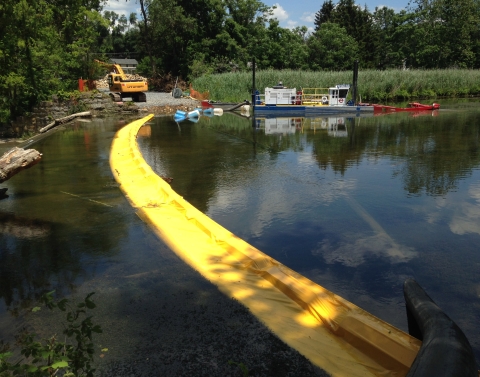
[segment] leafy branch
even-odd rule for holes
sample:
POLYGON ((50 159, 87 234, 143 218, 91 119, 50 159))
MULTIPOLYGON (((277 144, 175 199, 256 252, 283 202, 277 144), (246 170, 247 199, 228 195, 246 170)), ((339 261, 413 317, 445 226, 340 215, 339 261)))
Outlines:
MULTIPOLYGON (((95 371, 92 367, 94 351, 93 334, 102 332, 101 326, 94 324, 89 311, 97 307, 91 298, 94 292, 88 294, 82 303, 75 304, 66 299, 55 302, 53 298, 54 290, 42 296, 41 300, 49 310, 58 309, 66 313, 66 321, 63 332, 66 340, 60 341, 55 334, 49 338, 39 341, 36 333, 22 333, 17 338, 18 343, 21 347, 21 357, 16 361, 12 362, 13 353, 7 345, 1 345, 0 350, 0 377, 26 376, 39 377, 51 377, 59 375, 66 377, 93 377, 95 371)), ((38 312, 42 308, 34 307, 31 312, 38 312)))

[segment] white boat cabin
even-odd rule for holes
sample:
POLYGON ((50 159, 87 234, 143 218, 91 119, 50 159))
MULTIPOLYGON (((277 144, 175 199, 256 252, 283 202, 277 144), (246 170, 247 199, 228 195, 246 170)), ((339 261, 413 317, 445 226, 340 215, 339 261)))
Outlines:
POLYGON ((265 105, 289 105, 294 104, 295 98, 297 94, 296 92, 296 88, 288 88, 276 86, 272 88, 265 88, 265 105))
POLYGON ((305 88, 298 92, 295 88, 288 88, 281 86, 275 86, 271 88, 267 87, 265 90, 264 101, 265 105, 297 105, 326 106, 345 106, 347 103, 347 98, 350 88, 350 84, 341 84, 334 87, 326 88, 305 88))

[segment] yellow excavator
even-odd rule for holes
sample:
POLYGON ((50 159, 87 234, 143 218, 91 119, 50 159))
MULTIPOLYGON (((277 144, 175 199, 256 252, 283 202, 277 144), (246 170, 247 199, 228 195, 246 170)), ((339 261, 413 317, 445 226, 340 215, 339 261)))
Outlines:
POLYGON ((146 95, 144 92, 148 91, 148 84, 146 80, 140 79, 127 79, 127 78, 123 70, 119 64, 110 63, 106 63, 95 59, 94 61, 98 64, 109 69, 107 80, 110 92, 109 94, 113 101, 118 102, 122 101, 123 98, 131 98, 135 102, 146 102, 146 95))

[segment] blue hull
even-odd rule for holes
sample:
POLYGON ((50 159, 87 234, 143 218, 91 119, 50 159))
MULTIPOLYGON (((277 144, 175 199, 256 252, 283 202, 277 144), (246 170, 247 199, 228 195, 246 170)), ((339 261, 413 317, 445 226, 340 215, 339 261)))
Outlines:
POLYGON ((256 105, 254 108, 254 114, 257 115, 284 116, 308 116, 317 115, 340 114, 372 113, 374 110, 374 106, 318 106, 296 105, 256 105))

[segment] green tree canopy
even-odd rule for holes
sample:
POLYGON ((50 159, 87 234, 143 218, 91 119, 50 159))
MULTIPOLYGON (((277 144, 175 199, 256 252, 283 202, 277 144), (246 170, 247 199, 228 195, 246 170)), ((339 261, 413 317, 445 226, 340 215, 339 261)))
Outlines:
POLYGON ((327 22, 322 24, 320 28, 309 38, 307 42, 309 54, 309 65, 312 70, 325 70, 336 71, 350 69, 358 56, 358 46, 354 38, 348 35, 345 29, 334 23, 327 22))

